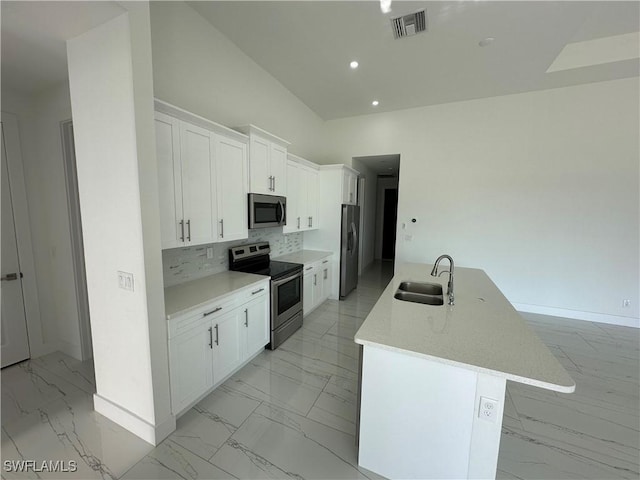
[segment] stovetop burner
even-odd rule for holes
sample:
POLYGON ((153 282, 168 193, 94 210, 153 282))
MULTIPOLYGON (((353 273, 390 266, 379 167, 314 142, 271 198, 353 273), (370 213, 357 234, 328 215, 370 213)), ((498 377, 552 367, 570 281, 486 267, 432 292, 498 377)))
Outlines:
POLYGON ((259 243, 229 248, 229 268, 230 270, 269 276, 274 280, 285 277, 290 274, 302 270, 303 265, 294 263, 277 261, 272 261, 269 256, 270 250, 268 242, 259 243))

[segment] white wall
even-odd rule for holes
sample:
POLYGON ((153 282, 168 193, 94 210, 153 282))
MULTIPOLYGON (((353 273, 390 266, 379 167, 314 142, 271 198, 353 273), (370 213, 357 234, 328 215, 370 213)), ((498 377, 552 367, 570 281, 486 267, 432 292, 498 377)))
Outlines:
POLYGON ((127 5, 129 12, 71 40, 67 43, 71 97, 75 134, 79 185, 97 390, 94 400, 96 410, 129 429, 151 443, 157 443, 175 427, 175 419, 171 418, 168 381, 167 332, 164 309, 154 129, 150 33, 148 3, 137 2, 127 5), (118 288, 118 270, 134 274, 134 292, 118 288))
POLYGON ((327 122, 330 145, 343 157, 363 156, 392 151, 401 153, 398 223, 407 222, 412 217, 419 219, 404 232, 414 235, 411 244, 399 236, 396 260, 432 263, 439 254, 450 253, 459 265, 485 269, 511 302, 526 310, 634 325, 638 325, 639 283, 639 90, 638 77, 543 91, 391 112, 327 122), (622 308, 623 297, 631 300, 631 308, 622 308))
POLYGON ((60 122, 72 118, 68 84, 65 82, 34 95, 26 96, 6 89, 2 91, 3 110, 17 114, 19 123, 24 171, 39 302, 41 336, 30 334, 31 357, 36 357, 58 349, 73 357, 81 359, 81 348, 77 302, 70 239, 70 228, 65 177, 62 152, 60 122))
POLYGON ((252 123, 292 143, 289 151, 315 162, 326 163, 321 152, 324 144, 322 138, 324 122, 304 104, 273 77, 260 67, 198 13, 183 2, 153 2, 151 8, 154 84, 156 97, 221 124, 231 127, 252 123))

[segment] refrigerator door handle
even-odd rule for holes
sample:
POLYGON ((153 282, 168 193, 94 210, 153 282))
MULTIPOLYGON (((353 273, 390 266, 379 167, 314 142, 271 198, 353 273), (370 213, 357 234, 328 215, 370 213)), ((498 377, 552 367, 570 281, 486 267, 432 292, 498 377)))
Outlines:
POLYGON ((352 255, 354 254, 356 249, 358 238, 358 236, 356 228, 355 223, 352 222, 351 225, 353 238, 352 236, 352 247, 351 249, 352 255))

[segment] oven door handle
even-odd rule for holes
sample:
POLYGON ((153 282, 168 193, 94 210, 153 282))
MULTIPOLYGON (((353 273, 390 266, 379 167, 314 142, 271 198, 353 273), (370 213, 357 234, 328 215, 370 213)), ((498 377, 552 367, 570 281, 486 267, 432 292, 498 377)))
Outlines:
POLYGON ((274 281, 272 279, 273 286, 277 287, 278 286, 288 282, 296 278, 302 277, 302 272, 299 272, 295 274, 280 280, 274 281))

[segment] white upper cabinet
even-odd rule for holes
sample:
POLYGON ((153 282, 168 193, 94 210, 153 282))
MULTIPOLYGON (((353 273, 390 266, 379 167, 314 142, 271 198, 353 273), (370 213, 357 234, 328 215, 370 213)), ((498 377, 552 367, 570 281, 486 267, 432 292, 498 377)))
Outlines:
POLYGON ((357 205, 357 195, 358 177, 358 173, 346 167, 343 170, 343 203, 357 205))
POLYGON ((216 240, 216 234, 214 220, 216 213, 216 206, 214 186, 215 185, 214 140, 212 133, 207 130, 181 121, 180 131, 181 149, 183 210, 183 225, 181 225, 181 236, 184 229, 184 241, 194 245, 213 242, 216 240))
POLYGON ((156 112, 155 120, 156 134, 156 146, 158 169, 160 214, 161 218, 161 236, 163 249, 176 247, 184 244, 184 238, 179 224, 183 218, 182 195, 182 179, 180 153, 180 120, 161 113, 156 112))
POLYGON ((246 149, 246 144, 224 137, 218 136, 216 143, 216 150, 218 213, 218 241, 227 241, 248 238, 247 206, 247 173, 248 167, 246 149), (240 196, 245 200, 240 202, 240 196))
POLYGON ((318 171, 314 164, 294 155, 288 155, 287 170, 287 180, 288 184, 287 201, 287 221, 286 225, 283 229, 284 233, 317 229, 319 225, 318 212, 318 196, 319 188, 318 171))
POLYGON ((252 125, 237 128, 249 136, 249 192, 271 195, 287 196, 287 152, 288 142, 259 128, 252 125))
POLYGON ((232 130, 160 101, 156 101, 155 123, 156 127, 156 147, 158 164, 162 249, 248 238, 247 219, 247 192, 248 178, 247 137, 232 130))

